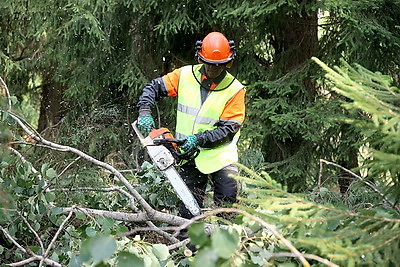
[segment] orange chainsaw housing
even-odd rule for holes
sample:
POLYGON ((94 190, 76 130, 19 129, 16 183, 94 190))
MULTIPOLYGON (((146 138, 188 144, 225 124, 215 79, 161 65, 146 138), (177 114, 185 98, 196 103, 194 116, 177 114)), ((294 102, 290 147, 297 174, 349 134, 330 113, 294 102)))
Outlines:
MULTIPOLYGON (((169 130, 170 129, 164 128, 160 128, 158 129, 154 129, 150 131, 149 135, 152 140, 156 139, 157 138, 170 139, 174 139, 174 138, 172 134, 169 130)), ((176 143, 171 143, 171 144, 177 152, 178 151, 179 151, 176 143)))

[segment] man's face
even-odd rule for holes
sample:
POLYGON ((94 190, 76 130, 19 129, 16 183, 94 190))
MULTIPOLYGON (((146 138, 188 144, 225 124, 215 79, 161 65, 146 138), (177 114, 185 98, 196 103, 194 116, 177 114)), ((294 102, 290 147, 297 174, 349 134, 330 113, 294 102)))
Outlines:
POLYGON ((222 73, 225 68, 225 65, 218 65, 204 64, 205 68, 206 75, 207 77, 212 79, 216 78, 222 73))

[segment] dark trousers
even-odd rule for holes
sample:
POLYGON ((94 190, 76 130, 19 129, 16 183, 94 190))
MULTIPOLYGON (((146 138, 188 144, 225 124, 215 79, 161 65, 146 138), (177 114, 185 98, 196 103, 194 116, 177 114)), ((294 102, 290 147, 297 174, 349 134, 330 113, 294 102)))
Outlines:
MULTIPOLYGON (((202 209, 207 185, 210 180, 214 188, 214 194, 213 198, 216 205, 220 205, 223 203, 233 203, 237 202, 237 196, 238 190, 237 181, 233 178, 229 177, 229 174, 238 175, 238 170, 237 166, 233 164, 225 167, 220 170, 210 174, 203 174, 197 169, 193 161, 191 161, 181 166, 180 175, 194 196, 198 204, 202 209)), ((179 211, 180 216, 189 219, 193 217, 189 210, 185 206, 181 201, 179 211)))

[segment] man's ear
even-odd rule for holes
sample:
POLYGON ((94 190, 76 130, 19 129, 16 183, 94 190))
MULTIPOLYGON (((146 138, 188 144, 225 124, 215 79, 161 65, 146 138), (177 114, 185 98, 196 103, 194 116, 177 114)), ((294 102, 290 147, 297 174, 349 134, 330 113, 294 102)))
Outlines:
POLYGON ((201 58, 197 58, 198 63, 203 64, 203 62, 199 59, 201 58))
POLYGON ((226 64, 226 68, 231 68, 233 63, 233 60, 230 61, 230 62, 226 64))

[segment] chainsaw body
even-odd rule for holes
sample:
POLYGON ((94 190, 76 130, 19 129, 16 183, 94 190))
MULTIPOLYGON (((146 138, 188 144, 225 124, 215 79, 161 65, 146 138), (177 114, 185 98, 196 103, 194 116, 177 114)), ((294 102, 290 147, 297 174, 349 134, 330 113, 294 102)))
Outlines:
POLYGON ((190 191, 175 168, 181 161, 197 156, 199 150, 182 153, 181 154, 178 148, 182 141, 174 139, 170 131, 166 128, 155 129, 151 131, 149 135, 145 137, 142 135, 137 127, 137 121, 131 124, 135 132, 139 138, 142 145, 146 148, 149 155, 155 165, 165 177, 169 180, 175 191, 186 207, 194 216, 199 215, 201 211, 195 199, 190 191))

